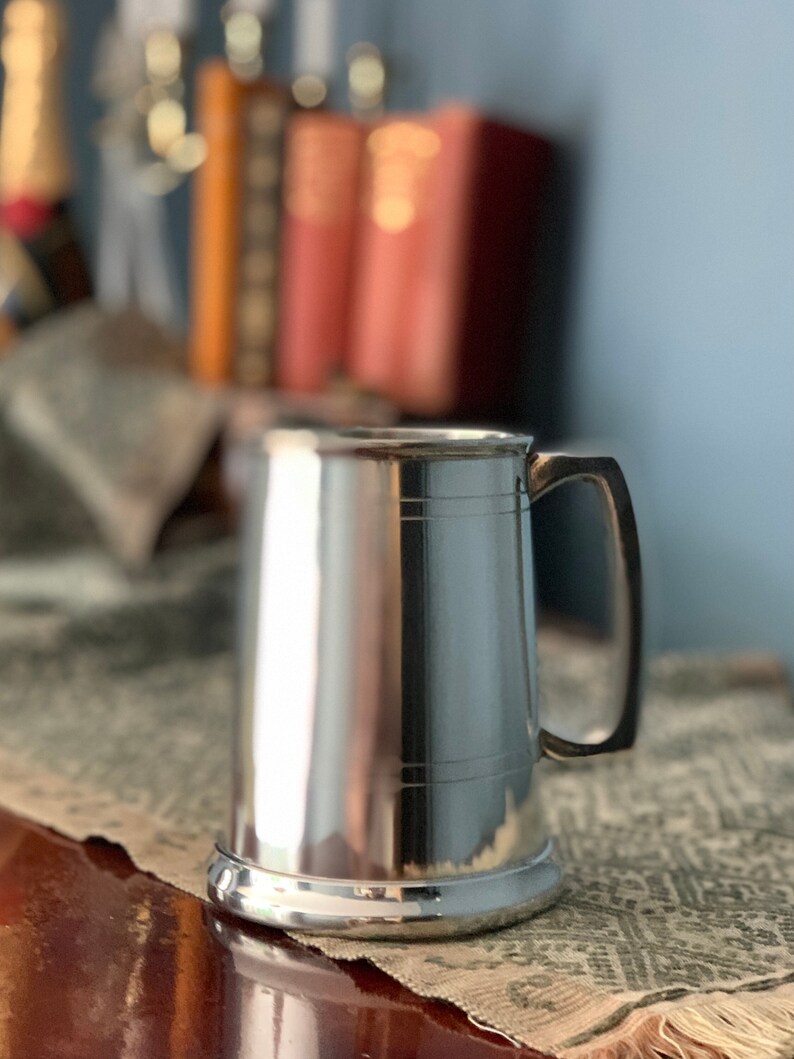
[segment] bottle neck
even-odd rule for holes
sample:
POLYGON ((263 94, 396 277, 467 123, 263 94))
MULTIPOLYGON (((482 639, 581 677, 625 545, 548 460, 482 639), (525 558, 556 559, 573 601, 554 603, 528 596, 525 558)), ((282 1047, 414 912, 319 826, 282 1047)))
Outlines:
POLYGON ((73 177, 68 148, 66 123, 63 108, 63 56, 65 49, 65 19, 61 5, 55 0, 10 0, 5 9, 3 20, 2 57, 5 70, 5 84, 0 122, 0 202, 6 204, 24 200, 43 205, 55 204, 63 200, 71 190, 73 177))

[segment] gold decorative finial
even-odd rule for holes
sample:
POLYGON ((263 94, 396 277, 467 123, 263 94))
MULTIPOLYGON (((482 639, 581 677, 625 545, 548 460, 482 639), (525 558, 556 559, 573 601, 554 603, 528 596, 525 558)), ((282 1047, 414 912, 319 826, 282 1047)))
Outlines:
POLYGON ((229 64, 234 72, 243 80, 254 80, 262 73, 264 66, 263 56, 264 30, 262 19, 249 10, 230 9, 228 5, 222 11, 224 27, 225 49, 229 64))
POLYGON ((382 54, 374 44, 367 42, 360 42, 353 45, 347 52, 348 79, 348 93, 353 113, 358 117, 372 119, 377 117, 382 113, 386 82, 386 69, 382 54))
POLYGON ((304 74, 296 77, 292 84, 292 92, 295 102, 304 109, 312 109, 321 106, 326 100, 328 91, 326 81, 317 75, 311 74, 304 74))

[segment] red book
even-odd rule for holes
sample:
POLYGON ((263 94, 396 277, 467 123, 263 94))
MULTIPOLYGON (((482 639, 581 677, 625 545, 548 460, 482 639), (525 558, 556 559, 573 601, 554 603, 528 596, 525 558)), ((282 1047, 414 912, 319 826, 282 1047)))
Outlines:
POLYGON ((427 116, 399 118, 384 122, 370 132, 366 147, 348 366, 351 376, 361 385, 389 396, 408 412, 422 416, 497 415, 505 409, 515 379, 528 269, 535 241, 542 198, 551 159, 551 146, 535 135, 489 120, 466 106, 447 106, 427 116))
POLYGON ((366 130, 360 122, 339 113, 299 113, 292 118, 286 135, 277 368, 278 384, 285 389, 305 392, 322 391, 339 368, 348 345, 349 305, 362 147, 366 130))

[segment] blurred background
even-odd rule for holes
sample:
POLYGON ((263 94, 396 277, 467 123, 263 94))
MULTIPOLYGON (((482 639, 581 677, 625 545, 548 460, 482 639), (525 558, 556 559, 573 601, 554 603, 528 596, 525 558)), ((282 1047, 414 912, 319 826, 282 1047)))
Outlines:
MULTIPOLYGON (((118 282, 178 344, 187 339, 190 371, 206 389, 229 382, 216 353, 197 354, 190 330, 210 333, 195 313, 213 299, 200 286, 223 253, 205 223, 216 206, 196 206, 196 196, 218 196, 224 167, 212 169, 215 190, 200 187, 208 153, 193 131, 213 141, 212 107, 229 87, 222 77, 201 90, 208 57, 229 56, 235 77, 249 84, 263 76, 250 23, 240 22, 236 54, 229 18, 240 11, 264 24, 261 49, 271 97, 286 100, 296 77, 306 77, 300 120, 339 116, 338 136, 314 168, 338 170, 350 122, 382 122, 406 111, 445 146, 466 140, 456 122, 493 119, 501 133, 439 177, 437 209, 470 169, 484 183, 459 216, 489 216, 495 259, 510 265, 497 279, 503 291, 518 267, 517 247, 497 242, 504 227, 526 228, 519 294, 502 309, 486 305, 475 335, 510 311, 516 352, 508 383, 482 403, 465 399, 465 386, 440 402, 381 385, 365 352, 342 372, 360 385, 332 384, 343 403, 374 395, 384 404, 360 406, 364 418, 474 418, 535 430, 541 443, 612 452, 622 462, 636 503, 645 557, 649 645, 655 648, 770 648, 794 664, 794 34, 794 7, 783 0, 699 0, 421 0, 302 0, 220 6, 214 3, 113 4, 110 0, 63 0, 69 42, 63 53, 64 132, 75 173, 61 190, 95 292, 121 267, 114 256, 127 238, 113 205, 143 163, 113 157, 106 126, 122 96, 150 86, 151 102, 179 101, 184 121, 165 107, 166 150, 152 151, 146 192, 158 206, 142 208, 134 279, 118 282), (154 30, 172 32, 179 42, 178 77, 163 62, 131 63, 130 85, 108 89, 108 79, 154 30), (107 19, 120 11, 128 37, 107 45, 107 19), (359 95, 350 102, 351 63, 359 56, 359 95), (470 107, 451 117, 442 106, 452 100, 470 107), (523 176, 511 184, 512 158, 523 176), (508 126, 532 138, 511 140, 508 126)), ((605 571, 600 539, 591 529, 589 491, 551 498, 537 523, 541 597, 548 609, 597 624, 603 620, 605 571)), ((302 300, 315 251, 333 263, 346 253, 341 243, 307 250, 292 218, 282 218, 280 275, 297 300, 278 294, 283 335, 302 300)), ((281 354, 281 376, 231 379, 244 388, 276 384, 283 392, 321 393, 325 385, 305 383, 300 334, 295 355, 281 354)), ((14 379, 1 383, 17 439, 27 428, 42 452, 44 434, 27 398, 9 401, 14 379)), ((413 251, 402 249, 401 265, 358 225, 358 260, 384 253, 401 277, 413 251)), ((5 363, 11 368, 14 343, 29 342, 48 313, 10 321, 14 334, 5 363)), ((300 127, 285 116, 286 153, 305 160, 316 146, 301 153, 300 127)), ((0 138, 9 141, 8 29, 6 23, 4 109, 0 138)), ((383 295, 359 279, 350 281, 361 306, 383 295)), ((350 403, 319 410, 319 418, 360 418, 350 403)), ((252 413, 254 421, 284 416, 280 407, 252 413)), ((460 371, 478 376, 461 344, 460 371)), ((161 516, 180 490, 171 486, 163 492, 161 516)), ((466 276, 487 268, 469 252, 466 276)), ((362 344, 366 345, 368 310, 360 309, 362 344)), ((13 493, 8 460, 2 502, 13 493)), ((117 311, 112 290, 104 298, 105 311, 117 311)))

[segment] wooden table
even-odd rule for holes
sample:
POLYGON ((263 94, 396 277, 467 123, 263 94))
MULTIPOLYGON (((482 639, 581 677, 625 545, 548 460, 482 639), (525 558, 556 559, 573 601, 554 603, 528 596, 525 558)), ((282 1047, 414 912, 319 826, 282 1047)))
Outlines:
POLYGON ((367 963, 337 963, 296 944, 278 932, 254 928, 217 915, 199 901, 137 870, 123 851, 104 842, 75 843, 0 811, 0 1059, 305 1059, 539 1059, 538 1053, 515 1047, 499 1035, 476 1028, 460 1011, 442 1003, 419 998, 367 963))

